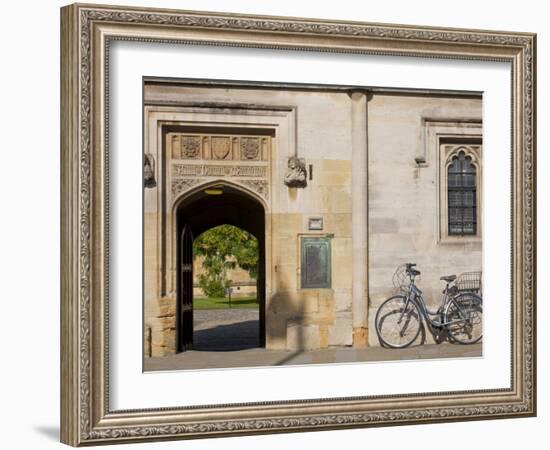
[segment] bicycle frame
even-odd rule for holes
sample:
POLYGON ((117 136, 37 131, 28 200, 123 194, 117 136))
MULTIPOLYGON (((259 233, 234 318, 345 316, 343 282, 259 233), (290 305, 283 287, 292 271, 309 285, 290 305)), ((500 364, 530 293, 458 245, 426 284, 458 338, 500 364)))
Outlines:
MULTIPOLYGON (((454 296, 450 295, 448 284, 443 292, 443 300, 436 311, 433 311, 428 308, 422 294, 422 292, 415 284, 414 277, 410 277, 410 282, 408 291, 406 295, 406 302, 403 314, 407 309, 409 302, 413 302, 418 308, 424 320, 433 327, 438 328, 442 328, 453 322, 443 322, 443 312, 448 304, 454 300, 454 296), (436 320, 432 319, 432 316, 439 316, 441 320, 436 320)), ((460 309, 459 305, 456 306, 460 309)))

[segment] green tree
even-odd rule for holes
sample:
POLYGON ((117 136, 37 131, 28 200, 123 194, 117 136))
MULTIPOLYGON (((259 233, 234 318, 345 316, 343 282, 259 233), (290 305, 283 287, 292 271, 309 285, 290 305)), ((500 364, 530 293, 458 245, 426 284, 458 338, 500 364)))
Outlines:
POLYGON ((232 269, 238 266, 248 271, 252 279, 258 279, 258 268, 259 252, 257 239, 249 233, 231 225, 221 225, 206 231, 196 238, 193 245, 195 257, 202 256, 205 272, 199 276, 199 284, 208 297, 224 297, 225 289, 230 286, 231 280, 226 279, 227 270, 232 269))
POLYGON ((231 280, 227 279, 226 274, 227 262, 216 256, 206 256, 203 261, 203 267, 205 271, 199 275, 198 281, 206 296, 213 298, 225 297, 225 290, 230 286, 231 280))

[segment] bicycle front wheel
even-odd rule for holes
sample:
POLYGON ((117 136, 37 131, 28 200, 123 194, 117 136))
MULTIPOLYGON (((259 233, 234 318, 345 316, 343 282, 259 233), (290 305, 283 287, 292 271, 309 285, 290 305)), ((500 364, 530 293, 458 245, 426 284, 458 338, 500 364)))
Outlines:
POLYGON ((482 337, 483 328, 482 319, 482 299, 473 293, 462 294, 450 300, 445 310, 444 321, 447 330, 450 336, 455 342, 463 344, 473 344, 479 342, 482 337))
POLYGON ((421 329, 421 322, 420 313, 416 304, 410 300, 408 303, 404 296, 394 296, 384 301, 380 306, 377 311, 375 319, 375 326, 378 337, 382 345, 393 348, 403 348, 412 344, 417 338, 421 329))

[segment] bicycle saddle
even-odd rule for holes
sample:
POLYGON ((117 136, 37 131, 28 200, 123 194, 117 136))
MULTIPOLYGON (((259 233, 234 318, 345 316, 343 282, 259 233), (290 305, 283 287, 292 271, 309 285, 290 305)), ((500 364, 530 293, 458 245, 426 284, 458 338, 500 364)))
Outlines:
POLYGON ((447 275, 449 276, 444 276, 440 277, 440 280, 450 282, 454 281, 457 278, 456 275, 447 275))

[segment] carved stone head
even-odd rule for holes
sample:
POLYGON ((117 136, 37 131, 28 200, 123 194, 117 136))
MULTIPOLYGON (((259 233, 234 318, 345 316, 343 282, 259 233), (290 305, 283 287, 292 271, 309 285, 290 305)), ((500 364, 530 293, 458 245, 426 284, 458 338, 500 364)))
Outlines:
POLYGON ((296 188, 305 188, 307 185, 307 176, 306 165, 304 160, 295 156, 291 156, 288 160, 288 166, 284 181, 285 185, 289 187, 296 188))
POLYGON ((144 167, 143 171, 144 181, 144 188, 152 188, 156 187, 156 183, 154 169, 154 159, 152 154, 148 153, 144 155, 144 167))

